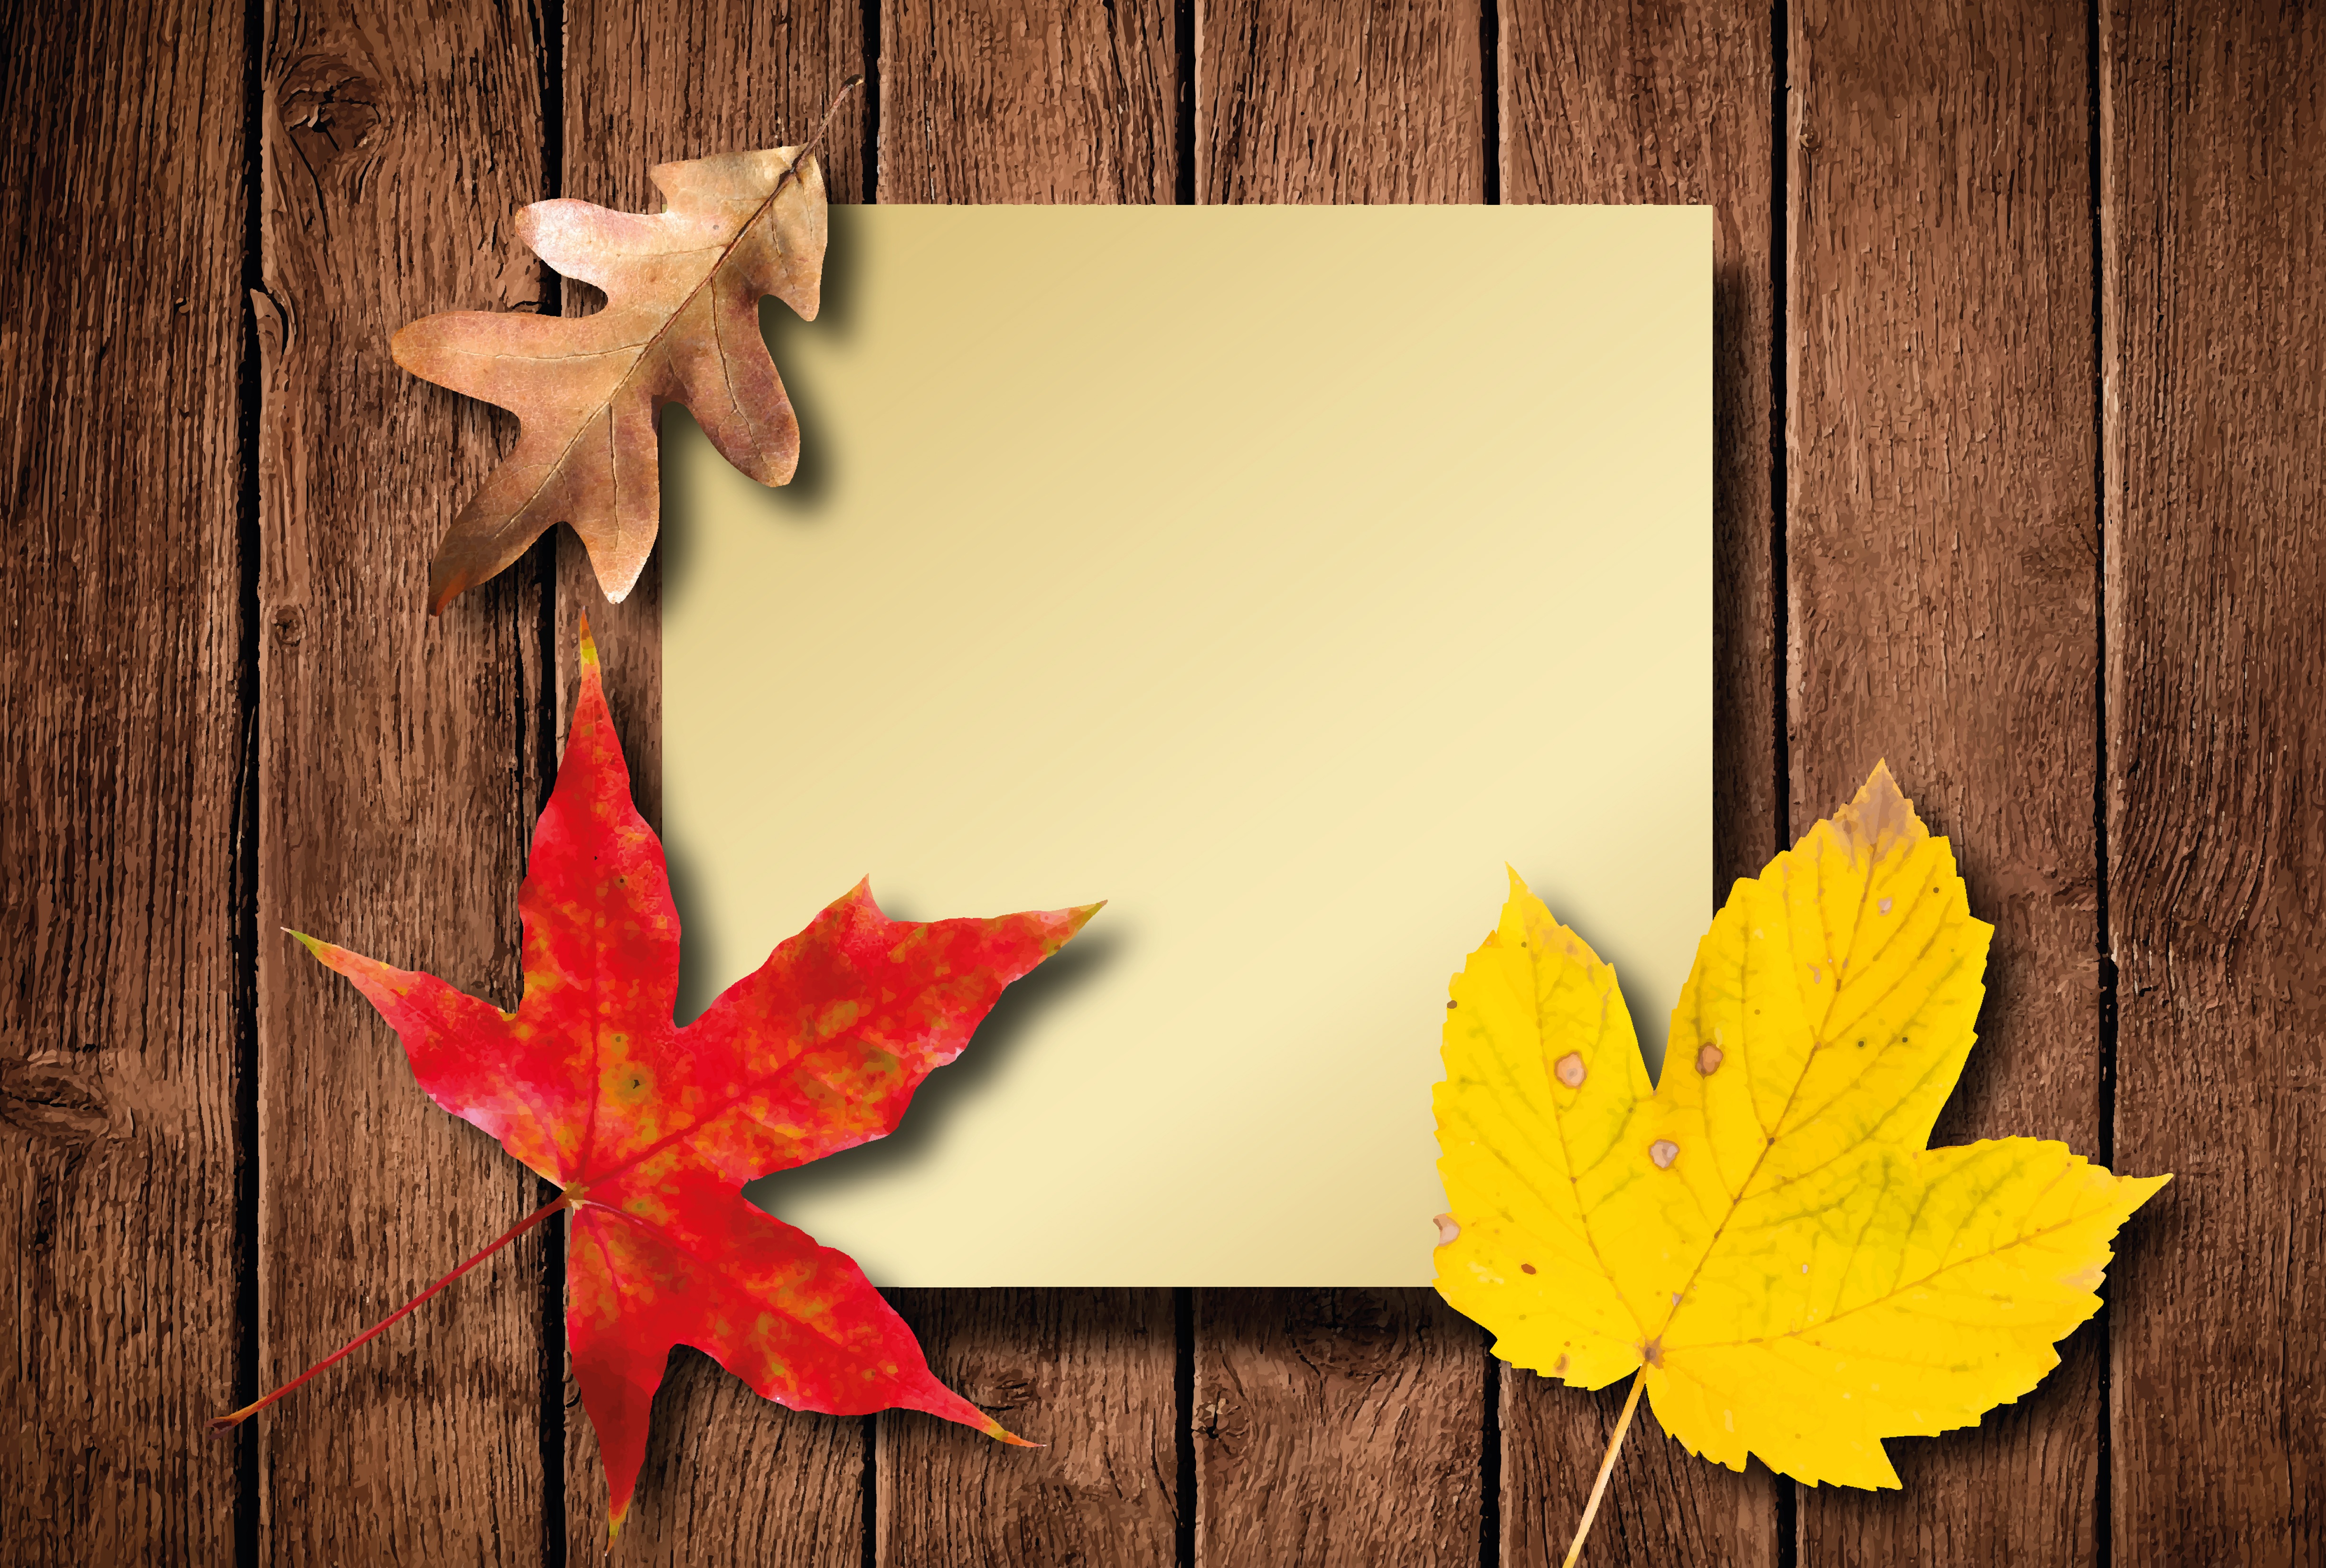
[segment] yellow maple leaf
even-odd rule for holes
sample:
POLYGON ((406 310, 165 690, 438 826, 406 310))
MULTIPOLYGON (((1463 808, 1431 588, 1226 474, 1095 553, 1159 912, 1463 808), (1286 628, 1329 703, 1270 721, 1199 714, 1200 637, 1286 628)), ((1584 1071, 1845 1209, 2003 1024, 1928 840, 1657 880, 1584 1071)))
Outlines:
POLYGON ((1992 926, 1972 918, 1948 840, 1931 836, 1881 765, 1853 802, 1733 891, 1705 937, 1676 1010, 1661 1081, 1651 1088, 1614 973, 1513 876, 1500 924, 1452 981, 1436 1105, 1449 1216, 1441 1224, 1437 1286, 1451 1304, 1496 1334, 1495 1353, 1513 1364, 1593 1389, 1635 1371, 1665 1430, 1691 1452, 1741 1471, 1749 1453, 1797 1480, 1873 1488, 1899 1485, 1881 1440, 1975 1424, 1985 1411, 2029 1391, 2058 1360, 2053 1344, 2094 1312, 2114 1233, 2170 1177, 2120 1178, 2051 1141, 2015 1137, 1931 1150, 1926 1138, 1970 1051, 1992 926))

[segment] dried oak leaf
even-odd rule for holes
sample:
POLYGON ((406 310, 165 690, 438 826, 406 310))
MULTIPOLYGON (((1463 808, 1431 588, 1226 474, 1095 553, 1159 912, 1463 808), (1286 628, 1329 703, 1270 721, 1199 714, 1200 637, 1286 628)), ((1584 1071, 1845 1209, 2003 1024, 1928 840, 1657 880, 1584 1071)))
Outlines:
POLYGON ((1440 1294, 1497 1336, 1496 1355, 1578 1387, 1599 1388, 1636 1369, 1664 1430, 1691 1452, 1742 1470, 1748 1452, 1796 1480, 1881 1489, 1899 1485, 1882 1439, 1975 1424, 1986 1409, 2028 1392, 2057 1361, 2053 1344, 2092 1313, 2117 1229, 2170 1177, 2119 1178, 2053 1142, 2019 1137, 1935 1149, 1924 1145, 1971 1049, 1991 926, 1971 917, 1948 840, 1930 835, 1884 766, 1851 803, 1731 893, 1703 941, 1673 1016, 1665 1070, 1652 1089, 1613 970, 1513 877, 1500 925, 1452 982, 1436 1103, 1449 1214, 1436 1257, 1440 1294))
POLYGON ((661 164, 650 175, 669 203, 659 215, 622 213, 570 199, 527 205, 516 217, 517 237, 552 266, 605 292, 605 308, 584 317, 550 317, 524 312, 455 312, 432 316, 402 328, 391 343, 395 362, 413 374, 515 413, 523 425, 516 447, 462 509, 431 565, 430 612, 500 571, 555 523, 568 522, 582 540, 604 592, 619 601, 638 579, 659 530, 657 415, 665 402, 682 403, 728 461, 766 485, 786 484, 797 466, 799 434, 793 409, 759 331, 759 299, 772 293, 807 320, 816 316, 828 227, 824 183, 814 157, 787 147, 661 164))
MULTIPOLYGON (((855 1415, 894 1406, 921 1410, 1015 1443, 998 1423, 936 1380, 912 1334, 850 1258, 745 1202, 741 1184, 888 1134, 928 1072, 956 1058, 1005 987, 1061 948, 1099 906, 922 923, 889 920, 860 883, 684 1028, 673 1025, 681 935, 658 839, 637 813, 586 630, 575 723, 520 888, 525 988, 516 1010, 505 1012, 424 973, 402 970, 302 935, 315 957, 355 983, 399 1034, 420 1086, 444 1109, 484 1129, 563 1194, 410 1305, 558 1210, 570 1211, 567 1320, 572 1367, 607 1468, 612 1526, 620 1526, 646 1449, 651 1401, 674 1344, 700 1347, 767 1397, 802 1410, 855 1415)), ((223 1421, 245 1418, 296 1384, 223 1421)))

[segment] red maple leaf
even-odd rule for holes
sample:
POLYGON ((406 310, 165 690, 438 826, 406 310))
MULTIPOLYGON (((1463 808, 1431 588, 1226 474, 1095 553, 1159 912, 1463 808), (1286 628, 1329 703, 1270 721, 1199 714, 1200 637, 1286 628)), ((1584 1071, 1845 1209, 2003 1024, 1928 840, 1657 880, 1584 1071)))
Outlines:
POLYGON ((298 940, 357 986, 399 1033, 420 1085, 440 1107, 496 1136, 507 1152, 563 1189, 562 1194, 363 1335, 274 1394, 213 1424, 219 1430, 249 1417, 393 1324, 490 1254, 559 1211, 571 1211, 567 1320, 572 1366, 608 1470, 612 1527, 619 1529, 645 1453, 652 1398, 675 1344, 700 1347, 764 1396, 798 1409, 855 1415, 895 1406, 920 1410, 1020 1443, 931 1374, 914 1336, 849 1257, 746 1202, 740 1186, 892 1131, 926 1074, 957 1056, 1005 987, 1059 949, 1099 907, 920 923, 889 920, 861 882, 683 1029, 673 1025, 681 935, 658 839, 637 813, 586 627, 578 710, 552 796, 539 821, 518 905, 524 926, 524 994, 516 1011, 504 1012, 423 973, 402 970, 303 935, 298 940))

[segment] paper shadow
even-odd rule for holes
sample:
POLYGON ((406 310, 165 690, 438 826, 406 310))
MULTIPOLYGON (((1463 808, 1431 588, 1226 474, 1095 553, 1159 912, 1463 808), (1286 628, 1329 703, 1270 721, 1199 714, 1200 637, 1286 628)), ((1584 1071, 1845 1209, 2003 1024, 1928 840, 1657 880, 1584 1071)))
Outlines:
POLYGON ((907 1173, 932 1153, 935 1133, 955 1109, 982 1094, 1039 1018, 1098 977, 1121 949, 1128 934, 1119 929, 1085 932, 1041 966, 1007 988, 956 1062, 931 1073, 915 1096, 896 1133, 792 1170, 760 1178, 743 1188, 746 1198, 758 1207, 778 1214, 793 1200, 844 1185, 907 1173))

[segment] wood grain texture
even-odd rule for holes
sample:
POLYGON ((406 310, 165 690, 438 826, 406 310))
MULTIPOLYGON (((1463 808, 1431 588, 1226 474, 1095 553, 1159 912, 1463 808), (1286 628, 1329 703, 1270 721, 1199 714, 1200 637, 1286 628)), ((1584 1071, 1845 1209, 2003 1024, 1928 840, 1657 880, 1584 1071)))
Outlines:
MULTIPOLYGON (((2081 1154, 2101 1153, 2096 803, 2098 524, 2085 9, 2046 0, 1901 9, 1821 0, 1791 7, 1790 498, 1791 814, 1796 833, 1847 800, 1883 756, 1935 831, 1953 837, 1975 914, 1996 923, 1978 1044, 1932 1142, 2018 1134, 2063 1139, 2081 1154)), ((1904 1489, 1878 1495, 1823 1487, 1800 1491, 1800 1564, 2081 1563, 2093 1559, 2099 1470, 2098 1330, 2087 1327, 2037 1391, 1968 1431, 1889 1443, 1904 1489)))
POLYGON ((928 0, 880 0, 879 199, 884 202, 1169 203, 1178 177, 1175 135, 1178 56, 1171 0, 1111 0, 1101 5, 1065 4, 1063 0, 981 0, 939 5, 928 0))
POLYGON ((935 1374, 1016 1433, 1046 1446, 1036 1450, 1010 1447, 917 1413, 891 1411, 878 1416, 877 1558, 882 1568, 944 1568, 972 1563, 1168 1568, 1177 1559, 1176 1341, 1168 1290, 898 1290, 892 1300, 921 1341, 935 1374))
MULTIPOLYGON (((302 929, 511 1006, 519 993, 516 898, 537 778, 539 594, 523 576, 509 573, 432 622, 423 612, 427 559, 459 504, 502 455, 509 421, 398 371, 386 350, 394 329, 432 311, 539 303, 540 272, 505 243, 511 210, 539 192, 536 41, 526 11, 458 3, 419 15, 399 6, 284 4, 271 11, 262 76, 265 169, 263 218, 258 912, 261 1386, 273 1387, 384 1315, 534 1207, 534 1178, 485 1135, 442 1113, 417 1090, 395 1035, 352 988, 310 960, 278 928, 302 929)), ((540 1244, 529 1236, 323 1380, 261 1416, 262 1557, 271 1561, 498 1561, 542 1549, 540 1244)))
POLYGON ((1195 1562, 1205 1568, 1321 1568, 1335 1564, 1474 1563, 1479 1554, 1485 1335, 1428 1289, 1196 1291, 1195 1433, 1197 1481, 1195 1562))
POLYGON ((0 770, 9 801, 0 868, 0 1251, 13 1266, 0 1308, 11 1436, 0 1459, 0 1560, 21 1563, 230 1562, 237 1491, 235 1447, 207 1436, 206 1419, 233 1404, 238 1332, 237 1058, 242 779, 239 394, 246 322, 241 266, 247 206, 242 18, 200 6, 100 5, 14 11, 0 75, 0 250, 10 283, 0 360, 7 459, 0 467, 0 612, 9 678, 0 683, 0 770))
MULTIPOLYGON (((1684 1563, 1704 1568, 1763 1568, 1780 1561, 1777 1488, 1785 1484, 1755 1461, 1741 1475, 1694 1456, 1665 1435, 1643 1398, 1590 1532, 1584 1561, 1601 1568, 1684 1563)), ((1572 1538, 1630 1387, 1630 1378, 1592 1394, 1506 1366, 1502 1372, 1503 1507, 1499 1521, 1503 1564, 1560 1564, 1572 1538)))
POLYGON ((1480 16, 1477 0, 1361 0, 1346 5, 1303 0, 1206 0, 1198 9, 1196 123, 1196 199, 1199 202, 1475 202, 1484 199, 1485 162, 1480 16))
MULTIPOLYGON (((647 172, 655 163, 749 147, 800 144, 811 135, 846 79, 866 70, 861 9, 853 4, 795 5, 786 9, 740 3, 619 5, 582 0, 566 11, 562 194, 632 211, 660 207, 647 172)), ((642 1564, 744 1561, 853 1566, 861 1563, 866 1422, 804 1415, 767 1402, 703 1354, 684 1348, 674 1355, 655 1403, 653 1438, 620 1542, 624 1559, 642 1564)), ((642 814, 660 827, 662 672, 659 611, 662 552, 685 547, 684 508, 666 515, 661 546, 631 594, 619 605, 604 600, 576 536, 557 530, 556 735, 561 750, 573 698, 578 620, 586 614, 600 649, 604 681, 642 814)), ((572 1562, 594 1561, 606 1542, 606 1491, 594 1433, 568 1375, 565 1415, 567 1549, 572 1562)), ((833 200, 853 200, 865 190, 863 93, 842 99, 820 155, 833 200)), ((595 309, 594 289, 567 283, 563 303, 569 311, 595 309)), ((805 441, 814 441, 812 392, 797 388, 805 441)))
MULTIPOLYGON (((1525 0, 1502 11, 1503 195, 1509 202, 1707 204, 1714 209, 1714 902, 1739 877, 1755 875, 1778 849, 1773 576, 1775 394, 1772 350, 1777 300, 1772 268, 1773 17, 1766 4, 1683 4, 1619 9, 1525 0)), ((1773 1563, 1778 1560, 1778 1482, 1758 1465, 1738 1474, 1690 1456, 1643 1415, 1627 1443, 1590 1546, 1593 1562, 1773 1563)), ((1565 1552, 1627 1387, 1588 1396, 1519 1369, 1501 1373, 1501 1542, 1505 1564, 1556 1563, 1565 1552)), ((1633 996, 1636 1012, 1659 1014, 1672 998, 1633 996)))
POLYGON ((2326 12, 2312 6, 2109 5, 2101 17, 2107 455, 2110 930, 2119 979, 2116 1157, 2121 1168, 2178 1174, 2136 1223, 2112 1285, 2116 1562, 2235 1562, 2276 1568, 2326 1561, 2326 1424, 2316 1409, 2326 1366, 2326 728, 2318 695, 2326 643, 2326 12))

